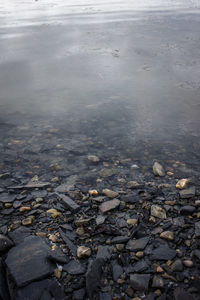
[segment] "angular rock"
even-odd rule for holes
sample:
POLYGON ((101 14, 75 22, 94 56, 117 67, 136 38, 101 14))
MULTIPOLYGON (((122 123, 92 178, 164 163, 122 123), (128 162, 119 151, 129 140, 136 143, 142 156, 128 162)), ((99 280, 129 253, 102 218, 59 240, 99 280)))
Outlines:
POLYGON ((30 236, 31 232, 30 229, 29 229, 25 227, 20 226, 20 227, 13 231, 8 234, 11 239, 13 240, 16 245, 17 245, 23 242, 26 237, 30 236))
POLYGON ((157 162, 155 162, 153 166, 153 171, 154 175, 163 177, 164 175, 165 177, 165 171, 162 165, 157 162))
POLYGON ((151 260, 171 260, 176 256, 176 252, 175 250, 170 248, 166 245, 160 245, 158 248, 154 249, 151 256, 151 260))
POLYGON ((180 189, 184 189, 187 185, 188 183, 188 179, 182 179, 178 181, 176 185, 176 188, 180 189))
POLYGON ((102 192, 102 194, 110 198, 112 198, 112 199, 117 197, 118 196, 118 192, 113 191, 109 189, 103 189, 102 192))
POLYGON ((28 189, 39 188, 43 188, 47 187, 51 185, 49 182, 29 182, 28 184, 24 185, 10 186, 9 189, 28 189))
POLYGON ((130 277, 130 285, 137 291, 147 291, 148 289, 150 279, 150 275, 148 274, 131 274, 130 277))
POLYGON ((0 254, 7 252, 10 248, 14 246, 14 244, 7 236, 0 234, 0 254))
POLYGON ((195 210, 195 207, 193 206, 188 205, 181 207, 180 212, 180 214, 184 215, 188 215, 192 214, 195 210))
POLYGON ((3 193, 1 194, 0 195, 0 202, 5 203, 9 203, 14 201, 16 197, 16 195, 4 193, 3 193))
POLYGON ((171 231, 163 231, 160 235, 160 237, 169 241, 173 241, 174 239, 174 233, 171 231))
POLYGON ((116 237, 111 240, 111 244, 116 244, 127 243, 125 242, 129 241, 130 238, 127 236, 118 236, 116 237))
POLYGON ((96 257, 97 259, 101 259, 105 260, 105 261, 110 259, 112 254, 113 248, 112 246, 101 246, 101 244, 98 248, 97 256, 96 257))
POLYGON ((195 225, 195 233, 196 237, 200 237, 200 221, 198 222, 196 222, 195 225))
POLYGON ((6 259, 6 264, 10 272, 16 283, 18 287, 25 285, 31 281, 38 280, 45 277, 51 274, 55 268, 54 264, 47 260, 47 256, 51 253, 51 250, 41 237, 31 236, 27 238, 23 242, 10 250, 6 259))
POLYGON ((151 208, 151 215, 158 218, 165 219, 166 219, 166 211, 164 209, 157 205, 152 205, 151 208))
POLYGON ((103 213, 109 212, 109 211, 114 209, 118 207, 120 204, 120 200, 116 199, 112 199, 114 200, 110 200, 103 203, 99 206, 100 212, 103 213))
POLYGON ((179 287, 177 287, 174 292, 174 299, 177 300, 196 300, 198 299, 194 299, 196 298, 194 297, 189 293, 187 292, 183 289, 179 287))
POLYGON ((102 266, 103 268, 104 263, 104 259, 100 258, 97 258, 89 265, 88 270, 86 274, 86 287, 88 296, 90 300, 98 299, 99 294, 99 290, 101 286, 102 266))
POLYGON ((86 270, 85 265, 81 264, 81 263, 74 260, 71 260, 67 265, 66 263, 63 267, 63 270, 67 272, 71 275, 79 275, 84 274, 86 270))
POLYGON ((157 275, 154 275, 152 283, 152 287, 155 288, 163 288, 164 286, 164 281, 162 277, 157 275))
POLYGON ((80 258, 89 257, 91 254, 91 249, 89 247, 81 246, 77 248, 77 257, 80 258))
POLYGON ((113 262, 112 266, 113 280, 116 281, 120 278, 119 277, 123 274, 123 269, 116 261, 114 262, 113 262))
POLYGON ((194 256, 200 260, 200 250, 196 249, 194 252, 194 256))
POLYGON ((90 162, 94 163, 98 163, 100 160, 98 156, 94 155, 88 155, 88 157, 87 157, 90 162))
POLYGON ((85 295, 85 289, 83 288, 80 289, 73 292, 73 300, 83 300, 85 295))
POLYGON ((133 269, 136 273, 140 273, 148 269, 149 267, 149 266, 146 261, 142 260, 134 264, 133 269))
POLYGON ((97 225, 100 225, 104 223, 106 219, 106 217, 102 215, 98 215, 100 216, 97 216, 96 220, 95 220, 97 225))
POLYGON ((174 261, 170 267, 171 267, 172 271, 177 272, 182 272, 183 270, 183 264, 181 260, 179 259, 178 259, 174 261))
POLYGON ((8 288, 6 280, 6 273, 4 267, 3 261, 1 257, 0 260, 0 299, 5 300, 3 299, 8 300, 10 300, 10 297, 8 288))
POLYGON ((148 237, 144 237, 139 239, 133 240, 129 240, 129 242, 127 244, 126 249, 132 251, 137 251, 145 249, 145 248, 147 245, 149 241, 149 238, 148 237))
POLYGON ((196 190, 194 186, 192 187, 191 187, 187 189, 182 190, 179 192, 180 196, 180 198, 184 199, 188 199, 194 197, 196 193, 196 190))
POLYGON ((174 226, 183 227, 185 224, 184 217, 175 217, 177 218, 173 218, 173 224, 174 226))
POLYGON ((64 194, 60 194, 56 193, 60 199, 63 205, 67 207, 69 209, 74 212, 77 212, 80 208, 81 207, 72 200, 72 199, 65 195, 64 194))
POLYGON ((72 254, 72 255, 76 256, 77 252, 77 248, 67 236, 60 228, 59 231, 59 232, 62 238, 66 244, 72 254))

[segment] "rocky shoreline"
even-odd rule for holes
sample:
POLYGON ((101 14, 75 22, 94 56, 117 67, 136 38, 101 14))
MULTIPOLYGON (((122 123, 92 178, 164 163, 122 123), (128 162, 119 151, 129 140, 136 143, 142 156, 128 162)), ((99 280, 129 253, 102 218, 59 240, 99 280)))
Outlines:
MULTIPOLYGON (((180 300, 199 299, 200 290, 199 281, 200 257, 200 189, 198 181, 195 176, 184 178, 177 178, 174 173, 180 162, 172 162, 173 167, 163 166, 158 162, 154 163, 149 171, 152 180, 145 180, 144 176, 139 180, 127 180, 114 168, 109 168, 105 163, 102 168, 101 159, 94 155, 87 155, 87 162, 97 173, 96 185, 92 183, 87 185, 86 180, 74 174, 61 181, 57 175, 49 181, 42 180, 36 175, 29 179, 15 178, 8 172, 0 174, 1 233, 0 238, 1 266, 0 281, 0 299, 8 300, 85 299, 137 300, 142 299, 151 300, 155 299, 162 300, 169 299, 180 300)), ((60 165, 55 163, 50 166, 55 174, 61 170, 60 165)), ((131 169, 141 173, 138 165, 134 164, 131 169)))

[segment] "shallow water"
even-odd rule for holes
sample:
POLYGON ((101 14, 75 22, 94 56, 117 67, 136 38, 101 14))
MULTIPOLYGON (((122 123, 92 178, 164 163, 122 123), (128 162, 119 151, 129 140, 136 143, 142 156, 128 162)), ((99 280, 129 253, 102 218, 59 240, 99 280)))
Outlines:
POLYGON ((1 168, 5 170, 18 158, 30 169, 35 163, 42 164, 63 160, 68 156, 68 172, 73 169, 73 173, 84 171, 86 167, 80 158, 90 153, 103 157, 104 161, 111 162, 122 159, 131 159, 131 163, 137 162, 142 165, 151 165, 154 158, 163 161, 178 160, 195 170, 200 170, 200 117, 200 6, 197 1, 150 1, 100 1, 96 2, 89 0, 67 1, 46 0, 42 1, 2 0, 0 6, 0 98, 1 168), (21 141, 12 144, 13 139, 21 141))

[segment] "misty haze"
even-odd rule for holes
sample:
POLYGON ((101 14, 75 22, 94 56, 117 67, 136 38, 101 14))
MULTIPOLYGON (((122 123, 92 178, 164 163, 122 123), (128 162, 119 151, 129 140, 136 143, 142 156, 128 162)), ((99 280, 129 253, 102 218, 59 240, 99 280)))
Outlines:
POLYGON ((129 300, 198 300, 200 293, 199 278, 200 258, 200 52, 200 3, 196 0, 109 0, 0 0, 0 231, 0 300, 66 300, 70 299, 129 300))

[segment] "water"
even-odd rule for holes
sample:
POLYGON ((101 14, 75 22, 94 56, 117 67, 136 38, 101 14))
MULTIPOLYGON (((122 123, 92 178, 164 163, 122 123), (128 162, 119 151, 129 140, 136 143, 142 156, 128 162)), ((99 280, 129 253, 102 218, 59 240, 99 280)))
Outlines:
POLYGON ((123 159, 144 167, 152 165, 153 160, 157 159, 168 165, 178 161, 181 165, 196 171, 200 170, 200 100, 200 6, 198 1, 162 1, 158 0, 134 1, 95 1, 89 0, 67 1, 46 0, 42 1, 2 0, 0 6, 0 128, 1 140, 0 144, 1 158, 0 163, 1 171, 16 171, 20 165, 24 171, 44 174, 50 164, 55 162, 63 165, 67 175, 87 172, 87 165, 85 161, 86 154, 96 154, 108 165, 118 165, 123 159), (41 171, 37 171, 38 164, 41 171))

